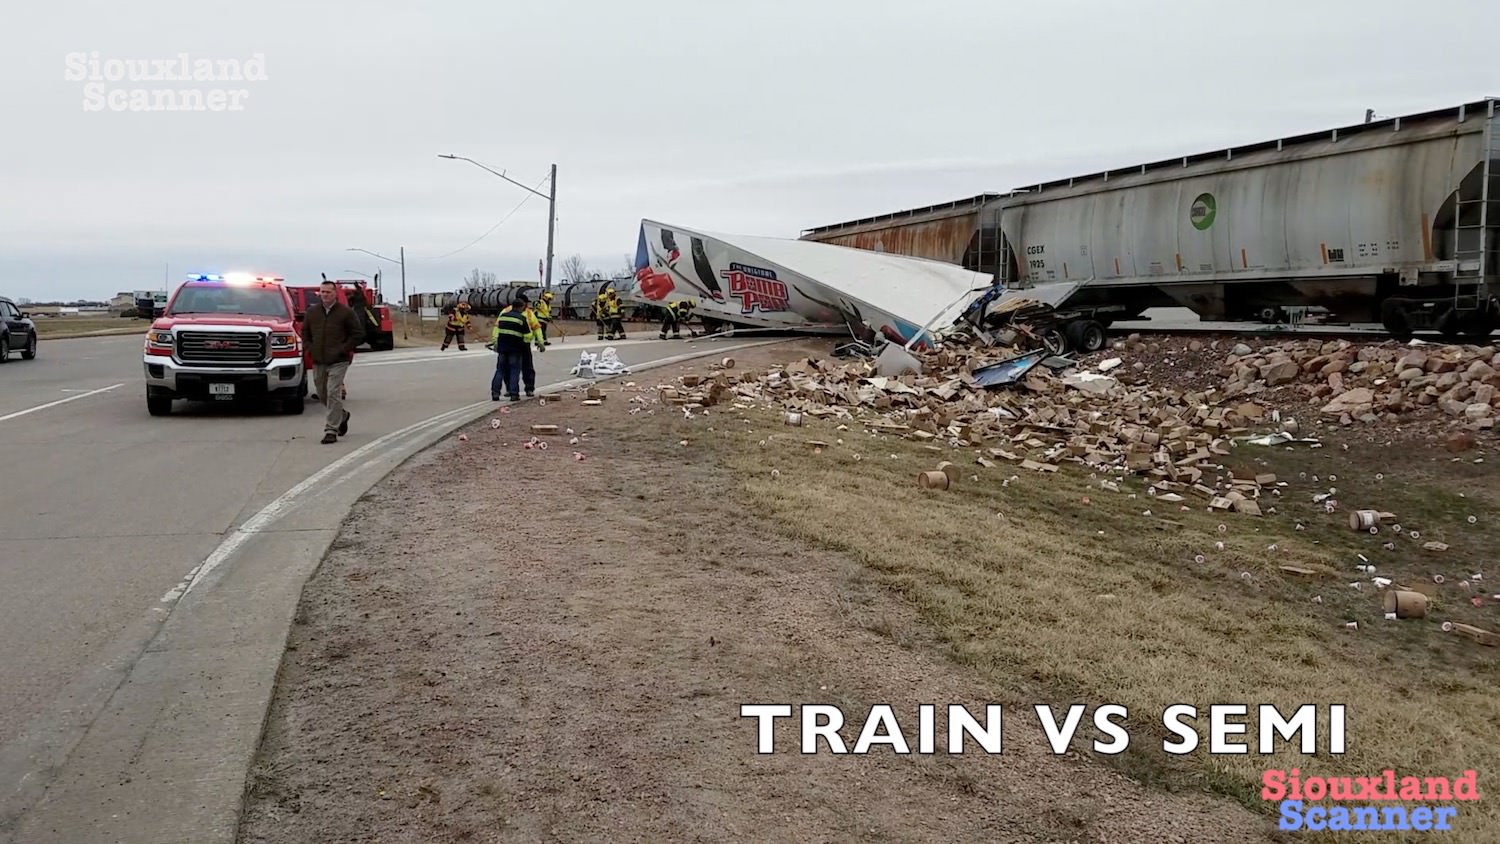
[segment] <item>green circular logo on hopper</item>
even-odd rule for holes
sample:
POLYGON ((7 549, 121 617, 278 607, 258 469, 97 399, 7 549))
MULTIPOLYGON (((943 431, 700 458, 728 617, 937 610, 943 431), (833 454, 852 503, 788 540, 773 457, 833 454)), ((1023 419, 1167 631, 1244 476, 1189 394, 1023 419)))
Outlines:
POLYGON ((1190 207, 1190 220, 1193 226, 1200 231, 1208 229, 1213 223, 1216 215, 1216 201, 1212 194, 1204 193, 1197 196, 1190 207))

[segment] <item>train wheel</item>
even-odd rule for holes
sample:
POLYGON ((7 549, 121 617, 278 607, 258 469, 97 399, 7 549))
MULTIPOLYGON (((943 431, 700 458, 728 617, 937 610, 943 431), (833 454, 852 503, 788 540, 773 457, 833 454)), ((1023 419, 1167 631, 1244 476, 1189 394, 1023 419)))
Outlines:
POLYGON ((1107 340, 1106 331, 1103 325, 1096 321, 1090 320, 1078 320, 1068 324, 1066 332, 1069 344, 1073 349, 1083 353, 1089 353, 1096 352, 1104 348, 1107 340))
POLYGON ((1465 338, 1478 342, 1485 342, 1500 324, 1500 314, 1492 309, 1485 309, 1474 313, 1464 322, 1461 333, 1465 338))
POLYGON ((1402 303, 1388 300, 1382 304, 1381 313, 1383 326, 1393 339, 1403 342, 1410 340, 1413 335, 1407 315, 1404 310, 1402 303))

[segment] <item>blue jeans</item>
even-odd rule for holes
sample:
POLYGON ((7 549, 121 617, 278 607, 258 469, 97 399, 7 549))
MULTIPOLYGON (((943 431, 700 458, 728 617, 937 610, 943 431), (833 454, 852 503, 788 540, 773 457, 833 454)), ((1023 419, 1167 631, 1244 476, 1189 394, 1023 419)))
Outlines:
POLYGON ((524 385, 526 392, 531 395, 535 390, 535 373, 530 346, 524 346, 509 348, 502 346, 497 349, 497 363, 495 372, 492 378, 491 391, 492 396, 504 394, 511 398, 518 398, 520 394, 520 387, 524 385))

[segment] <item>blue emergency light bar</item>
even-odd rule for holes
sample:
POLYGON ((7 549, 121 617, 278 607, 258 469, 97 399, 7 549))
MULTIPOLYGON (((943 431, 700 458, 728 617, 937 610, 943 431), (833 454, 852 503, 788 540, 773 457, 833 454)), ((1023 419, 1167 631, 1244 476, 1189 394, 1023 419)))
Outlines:
POLYGON ((254 276, 247 273, 213 274, 196 273, 187 275, 187 281, 203 281, 242 282, 258 281, 265 282, 282 282, 285 278, 270 276, 254 276))

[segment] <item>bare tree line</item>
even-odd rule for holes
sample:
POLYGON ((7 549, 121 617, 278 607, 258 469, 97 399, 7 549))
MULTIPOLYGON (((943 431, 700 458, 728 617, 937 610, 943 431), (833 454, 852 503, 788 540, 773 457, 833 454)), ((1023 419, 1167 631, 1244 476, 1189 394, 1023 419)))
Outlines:
MULTIPOLYGON (((628 253, 624 254, 622 263, 619 268, 609 275, 593 268, 581 254, 575 253, 560 262, 557 268, 558 274, 553 281, 565 283, 628 278, 634 275, 634 257, 628 253)), ((470 289, 486 289, 501 286, 498 276, 492 272, 482 271, 476 267, 462 279, 463 287, 470 289)))

